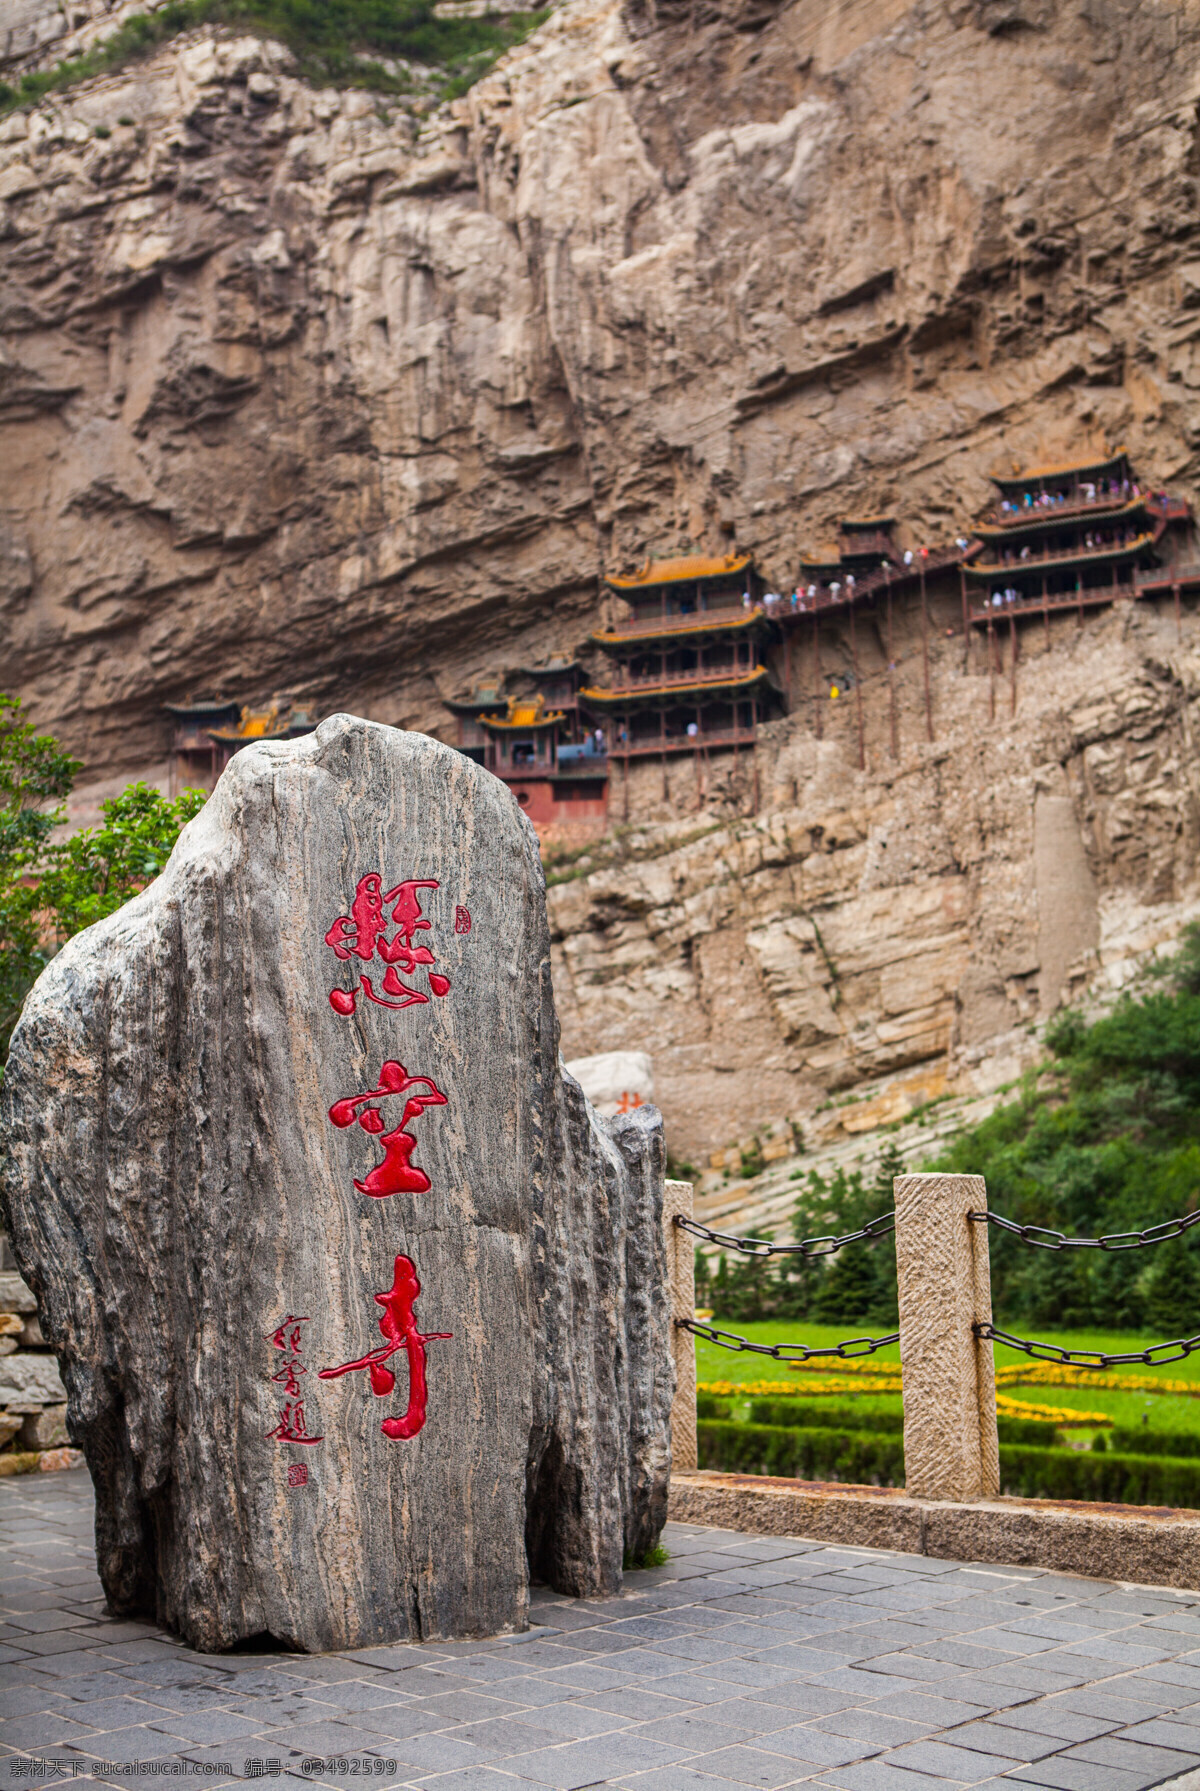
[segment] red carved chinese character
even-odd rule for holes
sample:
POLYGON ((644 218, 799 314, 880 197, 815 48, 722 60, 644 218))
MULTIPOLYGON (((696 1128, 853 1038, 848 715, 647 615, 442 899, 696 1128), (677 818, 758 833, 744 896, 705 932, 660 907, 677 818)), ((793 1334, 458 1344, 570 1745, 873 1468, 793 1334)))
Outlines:
POLYGON ((284 1388, 285 1403, 280 1412, 278 1425, 266 1434, 267 1438, 304 1444, 314 1444, 323 1440, 322 1435, 311 1435, 307 1433, 299 1377, 308 1371, 300 1360, 301 1344, 301 1326, 309 1321, 307 1317, 290 1315, 266 1335, 275 1348, 283 1352, 284 1360, 271 1380, 284 1388))
POLYGON ((266 1334, 275 1347, 286 1352, 299 1352, 301 1348, 301 1337, 300 1326, 309 1321, 307 1316, 297 1317, 289 1314, 276 1329, 266 1334))
POLYGON ((309 1478, 307 1465, 303 1463, 293 1463, 288 1465, 287 1474, 287 1484, 289 1488, 297 1488, 307 1486, 309 1478))
POLYGON ((307 1369, 294 1357, 288 1357, 278 1372, 271 1377, 273 1383, 282 1385, 288 1398, 298 1398, 301 1392, 298 1375, 306 1373, 307 1369))
POLYGON ((461 905, 457 905, 455 911, 455 921, 454 930, 456 934, 464 935, 470 933, 472 925, 471 915, 468 909, 461 905))
POLYGON ((619 1113, 624 1114, 640 1108, 644 1104, 643 1099, 638 1093, 622 1092, 617 1108, 619 1113))
POLYGON ((395 1257, 393 1286, 387 1293, 376 1293, 374 1299, 384 1310, 378 1325, 386 1343, 361 1358, 319 1371, 319 1378, 326 1380, 368 1369, 373 1395, 382 1397, 394 1391, 395 1375, 386 1363, 401 1347, 407 1352, 409 1370, 409 1404, 403 1417, 383 1419, 381 1432, 391 1440, 412 1439, 422 1428, 426 1419, 427 1395, 425 1346, 432 1340, 451 1340, 453 1333, 421 1334, 417 1328, 413 1306, 422 1289, 412 1260, 401 1253, 395 1257))
POLYGON ((360 1127, 369 1134, 378 1137, 384 1151, 384 1158, 363 1181, 355 1180, 354 1185, 363 1194, 380 1199, 399 1192, 423 1193, 430 1189, 431 1183, 423 1170, 410 1161, 416 1141, 406 1129, 410 1121, 420 1115, 426 1107, 447 1104, 447 1098, 429 1077, 409 1076, 403 1065, 392 1059, 382 1064, 378 1086, 363 1093, 339 1100, 329 1109, 329 1119, 340 1128, 350 1127, 357 1120, 360 1127), (407 1095, 400 1123, 393 1131, 384 1133, 384 1120, 378 1109, 368 1103, 398 1094, 407 1095), (407 1093, 422 1086, 428 1093, 407 1093))
POLYGON ((452 985, 447 977, 429 968, 437 961, 427 944, 414 944, 414 934, 430 930, 431 923, 422 913, 418 890, 440 888, 437 880, 410 879, 381 894, 382 877, 376 872, 360 878, 349 917, 339 915, 327 932, 324 939, 342 962, 354 955, 367 962, 377 953, 387 968, 378 994, 370 977, 360 973, 357 989, 332 989, 329 1002, 340 1015, 354 1014, 359 989, 375 1004, 395 1009, 428 1003, 430 996, 401 980, 401 973, 412 976, 419 966, 427 969, 429 986, 435 997, 445 997, 452 985), (384 906, 393 903, 391 919, 397 931, 387 940, 384 906))
POLYGON ((302 1400, 287 1400, 280 1414, 280 1420, 276 1427, 266 1433, 267 1440, 273 1439, 301 1444, 315 1444, 324 1439, 321 1435, 312 1435, 307 1433, 302 1400))

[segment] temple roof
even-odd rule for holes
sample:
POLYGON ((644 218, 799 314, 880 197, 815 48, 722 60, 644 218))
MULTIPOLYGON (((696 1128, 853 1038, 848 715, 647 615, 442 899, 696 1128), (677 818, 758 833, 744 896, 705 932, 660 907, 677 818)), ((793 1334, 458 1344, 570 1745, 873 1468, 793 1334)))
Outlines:
POLYGON ((752 555, 734 555, 721 558, 697 555, 647 562, 632 576, 606 575, 604 582, 614 589, 625 590, 656 587, 660 585, 678 582, 692 582, 703 579, 737 574, 752 565, 752 555))
POLYGON ((242 744, 257 740, 276 740, 294 738, 313 731, 317 724, 309 711, 278 703, 263 711, 253 711, 246 707, 242 707, 239 724, 235 727, 211 728, 206 730, 212 740, 229 744, 242 744))
POLYGON ((503 717, 495 715, 482 715, 479 720, 486 729, 516 729, 527 731, 559 725, 567 719, 563 710, 545 711, 543 698, 540 693, 531 699, 514 697, 507 698, 507 715, 503 717))
POLYGON ((528 676, 536 678, 562 675, 581 669, 581 662, 574 659, 551 659, 539 665, 521 665, 516 669, 528 676))
POLYGON ((990 474, 993 482, 1003 490, 1021 488, 1034 481, 1091 473, 1102 474, 1125 465, 1128 460, 1124 449, 1106 455, 1094 456, 1074 461, 1038 465, 1007 474, 990 474))
POLYGON ((212 716, 218 714, 228 714, 236 715, 239 711, 239 705, 235 700, 218 697, 207 699, 189 697, 185 702, 176 704, 166 703, 161 706, 164 712, 180 718, 212 716))
POLYGON ((502 694, 503 676, 498 676, 488 679, 478 681, 468 696, 460 698, 450 698, 444 699, 445 706, 453 712, 468 712, 485 708, 506 700, 502 694))

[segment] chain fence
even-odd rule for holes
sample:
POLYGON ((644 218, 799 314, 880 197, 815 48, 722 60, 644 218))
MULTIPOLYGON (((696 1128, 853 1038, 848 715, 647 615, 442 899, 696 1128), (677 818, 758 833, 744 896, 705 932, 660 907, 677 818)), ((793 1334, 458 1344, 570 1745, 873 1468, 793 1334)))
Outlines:
POLYGON ((812 1347, 801 1344, 758 1344, 736 1334, 724 1331, 696 1320, 675 1319, 676 1327, 736 1353, 750 1353, 766 1356, 779 1362, 799 1364, 814 1358, 835 1358, 845 1360, 868 1356, 885 1347, 899 1342, 899 1331, 880 1338, 853 1338, 828 1347, 812 1347))
POLYGON ((1117 1366, 1136 1365, 1155 1366, 1182 1359, 1200 1350, 1200 1335, 1189 1338, 1165 1341, 1141 1351, 1114 1353, 1070 1349, 1054 1344, 1013 1335, 988 1324, 975 1323, 973 1330, 980 1339, 997 1342, 1037 1359, 1071 1366, 1101 1370, 1117 1366))
POLYGON ((754 1257, 764 1257, 792 1255, 811 1258, 829 1256, 849 1244, 860 1241, 868 1241, 894 1231, 896 1214, 890 1212, 867 1221, 860 1229, 843 1236, 821 1236, 790 1243, 778 1243, 773 1240, 729 1235, 714 1230, 697 1220, 679 1213, 674 1218, 675 1225, 701 1240, 754 1257))
POLYGON ((1185 1233, 1200 1222, 1200 1210, 1146 1228, 1140 1231, 1105 1235, 1098 1237, 1070 1237, 1060 1232, 1030 1224, 1022 1224, 989 1210, 985 1212, 972 1212, 967 1216, 974 1222, 992 1225, 1032 1246, 1057 1251, 1067 1249, 1093 1249, 1116 1251, 1136 1249, 1170 1240, 1185 1233))

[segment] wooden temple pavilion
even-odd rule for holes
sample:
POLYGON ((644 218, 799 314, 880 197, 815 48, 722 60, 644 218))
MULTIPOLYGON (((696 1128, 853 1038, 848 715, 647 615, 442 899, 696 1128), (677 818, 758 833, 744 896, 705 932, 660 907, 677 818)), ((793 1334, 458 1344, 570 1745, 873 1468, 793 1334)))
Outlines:
POLYGON ((256 711, 220 696, 209 698, 189 696, 183 703, 162 705, 172 722, 172 788, 183 787, 212 788, 227 763, 238 750, 253 741, 294 739, 315 731, 317 721, 308 711, 297 708, 286 699, 276 699, 266 710, 256 711))
POLYGON ((610 657, 614 669, 609 683, 581 688, 581 705, 604 723, 611 757, 627 767, 631 758, 705 752, 712 747, 754 746, 757 726, 777 709, 779 695, 763 658, 764 645, 775 631, 762 600, 762 583, 748 554, 714 558, 697 555, 648 563, 632 576, 610 576, 604 581, 610 594, 628 607, 625 616, 590 636, 610 657))
POLYGON ((537 686, 532 694, 503 695, 506 678, 494 678, 476 685, 469 697, 447 702, 459 721, 459 749, 507 783, 531 820, 538 823, 603 819, 607 809, 608 758, 604 742, 581 719, 578 662, 559 659, 541 665, 514 668, 524 682, 537 686))
POLYGON ((975 528, 976 538, 964 562, 967 619, 972 629, 992 631, 1007 617, 1012 630, 1021 615, 1048 616, 1056 611, 1103 607, 1121 596, 1132 598, 1200 581, 1200 575, 1186 558, 1194 526, 1189 504, 1140 486, 1124 451, 1078 462, 1029 468, 1011 475, 994 475, 998 503, 975 528))
POLYGON ((178 788, 213 788, 219 773, 218 749, 211 730, 234 727, 240 718, 240 705, 219 695, 210 698, 189 695, 183 703, 163 705, 163 712, 171 718, 172 730, 171 751, 173 755, 170 778, 172 793, 178 788))

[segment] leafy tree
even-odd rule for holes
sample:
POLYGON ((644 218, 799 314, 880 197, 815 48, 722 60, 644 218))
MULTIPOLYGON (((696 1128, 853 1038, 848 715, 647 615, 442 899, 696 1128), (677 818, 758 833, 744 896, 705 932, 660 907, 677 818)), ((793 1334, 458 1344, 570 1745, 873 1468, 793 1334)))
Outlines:
POLYGON ((23 718, 19 700, 0 693, 0 1062, 7 1051, 8 1040, 26 993, 43 966, 42 933, 35 887, 52 830, 66 818, 62 802, 70 791, 81 763, 65 754, 51 737, 37 734, 23 718))
POLYGON ((876 1315, 881 1292, 871 1249, 860 1243, 845 1246, 835 1257, 813 1305, 812 1316, 820 1323, 860 1323, 876 1315))
POLYGON ((8 1043, 26 994, 46 964, 68 938, 117 909, 160 873, 181 829, 203 805, 203 792, 187 791, 173 801, 141 782, 102 804, 103 823, 57 843, 50 837, 66 820, 64 801, 82 764, 65 753, 51 736, 38 735, 23 717, 18 699, 0 694, 0 1062, 7 1053, 8 1043))
POLYGON ((115 911, 156 877, 164 867, 182 827, 198 813, 205 799, 203 791, 189 789, 172 801, 155 788, 139 781, 101 805, 102 825, 79 832, 47 854, 47 868, 38 892, 59 943, 115 911))
MULTIPOLYGON (((1171 959, 1155 968, 1107 1014, 1090 1024, 1076 1012, 1064 1015, 1048 1032, 1049 1061, 1026 1077, 1017 1098, 961 1134, 933 1167, 986 1176, 990 1206, 1019 1221, 1074 1235, 1136 1232, 1200 1205, 1200 928, 1192 927, 1171 959)), ((1179 1330, 1181 1324, 1200 1331, 1191 1253, 1200 1241, 1119 1252, 1037 1250, 993 1229, 990 1235, 994 1307, 1011 1324, 1179 1330)))
POLYGON ((1200 1256, 1194 1232, 1156 1248, 1154 1263, 1146 1278, 1145 1293, 1145 1314, 1150 1324, 1163 1338, 1196 1334, 1200 1329, 1200 1256))

